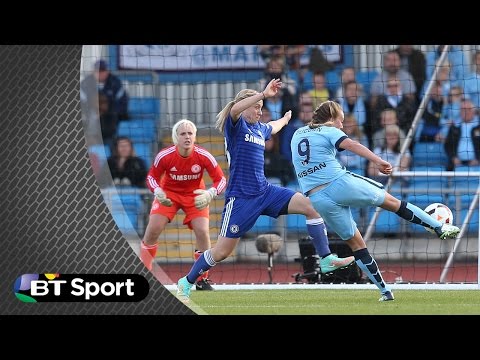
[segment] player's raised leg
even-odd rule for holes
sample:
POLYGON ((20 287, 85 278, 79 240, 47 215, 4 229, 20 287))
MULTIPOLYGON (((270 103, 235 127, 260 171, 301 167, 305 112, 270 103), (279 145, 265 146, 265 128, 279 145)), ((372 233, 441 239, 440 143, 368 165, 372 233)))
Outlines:
POLYGON ((443 224, 415 205, 405 201, 397 199, 387 192, 386 194, 384 202, 381 207, 387 210, 392 211, 402 218, 410 222, 432 229, 440 239, 451 238, 455 238, 461 230, 456 226, 448 224, 443 224))

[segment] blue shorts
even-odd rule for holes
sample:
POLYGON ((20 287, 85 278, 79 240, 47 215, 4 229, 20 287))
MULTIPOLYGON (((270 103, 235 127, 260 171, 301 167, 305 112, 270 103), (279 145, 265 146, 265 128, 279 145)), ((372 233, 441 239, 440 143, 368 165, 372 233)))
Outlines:
POLYGON ((329 228, 338 234, 341 239, 348 240, 352 238, 357 228, 357 225, 352 216, 351 207, 358 208, 372 206, 379 206, 383 204, 386 193, 382 184, 368 178, 353 173, 347 172, 346 174, 333 181, 323 189, 314 193, 309 197, 314 207, 320 214, 329 228))
POLYGON ((225 200, 225 206, 223 210, 222 217, 221 227, 219 235, 228 238, 237 238, 241 237, 252 228, 260 215, 266 215, 275 218, 286 213, 281 213, 282 209, 287 206, 293 196, 296 192, 290 189, 269 184, 264 194, 251 198, 230 197, 225 200))

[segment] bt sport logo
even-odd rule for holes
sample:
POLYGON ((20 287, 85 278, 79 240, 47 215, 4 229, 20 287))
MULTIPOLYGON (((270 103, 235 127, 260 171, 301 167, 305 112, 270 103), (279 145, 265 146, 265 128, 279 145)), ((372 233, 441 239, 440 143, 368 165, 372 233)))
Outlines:
POLYGON ((14 284, 14 291, 15 295, 20 301, 29 303, 36 302, 136 302, 144 299, 149 294, 149 285, 147 280, 143 276, 136 274, 68 274, 46 273, 44 274, 24 274, 18 277, 14 284))

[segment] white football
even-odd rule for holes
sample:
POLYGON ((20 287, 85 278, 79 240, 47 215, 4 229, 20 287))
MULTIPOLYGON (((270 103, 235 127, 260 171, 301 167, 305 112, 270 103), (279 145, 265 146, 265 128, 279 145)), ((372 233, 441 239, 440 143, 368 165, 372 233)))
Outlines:
MULTIPOLYGON (((426 207, 424 211, 430 215, 433 218, 437 220, 443 224, 448 224, 452 225, 453 223, 453 214, 449 207, 441 203, 433 203, 426 207)), ((434 233, 433 229, 427 228, 425 227, 426 230, 432 233, 434 233)))

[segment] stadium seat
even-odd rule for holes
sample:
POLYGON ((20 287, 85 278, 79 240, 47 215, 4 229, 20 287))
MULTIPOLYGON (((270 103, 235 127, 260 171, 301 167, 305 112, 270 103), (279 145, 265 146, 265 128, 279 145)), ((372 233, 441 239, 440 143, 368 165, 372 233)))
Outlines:
POLYGON ((151 143, 139 142, 134 142, 133 145, 136 155, 141 158, 144 162, 147 169, 151 166, 153 160, 152 147, 151 143))
POLYGON ((445 170, 447 163, 447 157, 445 152, 443 143, 435 142, 417 142, 414 146, 413 155, 413 164, 415 167, 420 166, 443 166, 445 170))
MULTIPOLYGON (((375 232, 380 233, 388 234, 399 233, 401 229, 400 217, 394 213, 386 210, 381 210, 377 218, 375 225, 375 232)), ((371 208, 371 216, 373 216, 374 208, 371 208)))
MULTIPOLYGON (((446 177, 429 175, 425 176, 416 175, 409 178, 410 188, 434 189, 444 190, 448 188, 448 178, 446 177)), ((421 172, 446 171, 443 166, 414 166, 410 171, 421 172)))
POLYGON ((119 122, 118 130, 118 136, 125 136, 129 138, 134 142, 153 142, 157 140, 157 134, 156 129, 155 120, 147 118, 142 119, 138 118, 119 122))
POLYGON ((307 232, 306 219, 305 215, 297 214, 290 214, 286 216, 287 227, 287 231, 290 233, 305 233, 307 232))
POLYGON ((273 218, 269 216, 264 215, 260 215, 253 227, 250 230, 250 232, 262 233, 271 232, 275 230, 275 224, 276 220, 273 218))
MULTIPOLYGON (((467 233, 477 233, 478 235, 479 227, 479 210, 478 208, 473 211, 473 212, 467 227, 467 233)), ((468 209, 462 209, 461 212, 461 218, 456 220, 454 219, 455 225, 461 227, 467 215, 468 211, 468 209)))
POLYGON ((313 72, 309 70, 305 72, 303 79, 302 88, 300 92, 302 92, 309 91, 313 89, 313 72))
POLYGON ((369 92, 370 94, 370 89, 372 81, 378 76, 378 72, 376 71, 358 71, 360 72, 356 72, 356 81, 360 84, 362 85, 364 93, 368 97, 369 92))
POLYGON ((159 115, 160 111, 160 105, 158 99, 151 97, 134 97, 129 99, 128 107, 128 111, 129 115, 133 118, 149 117, 153 119, 157 119, 159 115))
POLYGON ((107 159, 112 155, 110 146, 108 145, 104 145, 104 149, 107 159))
POLYGON ((333 70, 334 71, 327 71, 325 74, 326 86, 329 90, 332 95, 333 96, 334 96, 336 91, 341 85, 341 79, 337 71, 333 70))
POLYGON ((140 222, 139 220, 144 212, 144 205, 139 188, 131 186, 117 186, 116 189, 118 196, 110 196, 112 214, 119 227, 121 228, 122 232, 131 233, 130 223, 136 231, 140 230, 140 222), (130 224, 127 221, 128 218, 130 224))

